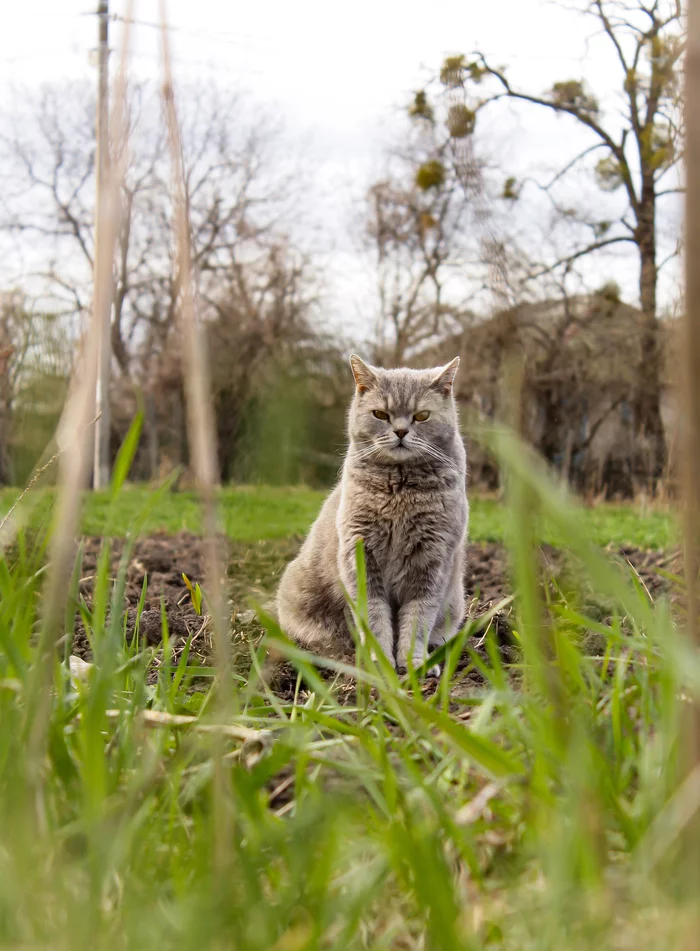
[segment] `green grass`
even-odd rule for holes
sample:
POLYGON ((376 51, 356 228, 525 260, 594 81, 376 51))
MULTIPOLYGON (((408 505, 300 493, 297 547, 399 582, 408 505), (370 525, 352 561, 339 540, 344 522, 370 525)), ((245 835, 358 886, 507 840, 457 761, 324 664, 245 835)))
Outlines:
MULTIPOLYGON (((299 487, 242 486, 224 488, 220 494, 220 511, 225 533, 233 540, 243 542, 282 539, 306 533, 326 496, 325 492, 299 487)), ((646 548, 666 548, 678 542, 675 518, 667 509, 644 509, 630 505, 603 505, 582 510, 582 518, 590 537, 601 546, 626 544, 646 548)), ((86 495, 82 529, 87 534, 103 535, 108 528, 112 534, 124 535, 138 513, 144 508, 153 493, 146 487, 129 486, 121 493, 116 504, 112 505, 106 492, 86 495)), ((172 533, 184 530, 196 533, 201 532, 201 519, 198 498, 190 491, 164 494, 146 519, 142 530, 146 533, 161 531, 172 533)), ((474 495, 471 500, 470 537, 473 541, 503 541, 507 531, 509 515, 503 503, 474 495)), ((567 547, 567 541, 553 524, 548 524, 540 532, 542 540, 567 547)), ((44 516, 48 516, 53 493, 46 491, 39 495, 38 510, 44 516)), ((7 509, 17 495, 17 491, 5 489, 0 495, 0 508, 7 509)))
MULTIPOLYGON (((650 508, 631 503, 622 505, 608 503, 581 509, 581 518, 587 534, 594 542, 602 547, 609 545, 629 545, 642 548, 665 549, 679 542, 677 522, 674 514, 666 508, 650 508)), ((510 516, 506 507, 498 500, 475 497, 470 499, 470 538, 475 541, 502 541, 506 538, 510 516)), ((568 540, 554 521, 544 514, 537 531, 541 540, 559 546, 568 547, 568 540)))
MULTIPOLYGON (((220 513, 223 531, 235 541, 251 541, 283 538, 305 532, 315 517, 324 494, 305 488, 246 487, 226 488, 220 494, 220 513)), ((147 495, 147 490, 131 487, 120 495, 118 506, 114 514, 110 513, 110 503, 107 495, 87 496, 83 525, 85 533, 102 535, 112 518, 116 534, 124 534, 135 515, 143 508, 147 495)), ((145 532, 163 531, 174 532, 182 530, 201 533, 200 507, 196 494, 191 492, 178 492, 164 495, 161 502, 150 515, 144 527, 145 532)))
MULTIPOLYGON (((415 671, 401 683, 388 663, 372 660, 370 630, 353 669, 317 659, 329 678, 269 620, 267 642, 248 646, 250 674, 224 674, 212 688, 211 670, 196 667, 186 651, 173 655, 168 637, 159 648, 125 640, 122 621, 125 566, 115 580, 102 559, 92 609, 78 598, 79 569, 67 594, 69 639, 41 655, 43 551, 24 539, 0 571, 0 948, 111 951, 233 949, 249 951, 563 951, 686 949, 697 939, 697 841, 691 818, 698 808, 697 783, 683 783, 680 762, 682 716, 691 699, 700 700, 700 662, 680 638, 666 601, 653 604, 634 577, 611 569, 599 546, 609 540, 662 543, 671 537, 670 519, 649 528, 626 509, 574 512, 525 452, 501 433, 493 448, 512 473, 508 508, 477 501, 474 517, 481 537, 508 537, 516 578, 518 661, 509 669, 490 634, 478 653, 471 628, 444 651, 444 673, 435 693, 423 692, 415 671), (547 604, 541 603, 532 545, 538 522, 576 554, 586 584, 617 608, 603 621, 585 616, 576 590, 547 590, 547 604), (78 678, 68 665, 72 613, 79 610, 93 646, 94 666, 78 678), (297 671, 294 690, 276 695, 262 674, 270 649, 297 671), (599 636, 600 656, 586 656, 577 646, 591 630, 599 636)), ((228 533, 243 543, 265 523, 271 539, 306 529, 322 497, 305 490, 227 489, 222 500, 228 533)), ((144 490, 126 489, 110 509, 104 498, 88 499, 84 528, 109 534, 123 533, 149 497, 144 490)), ((192 497, 174 494, 150 516, 144 530, 199 527, 192 497)))

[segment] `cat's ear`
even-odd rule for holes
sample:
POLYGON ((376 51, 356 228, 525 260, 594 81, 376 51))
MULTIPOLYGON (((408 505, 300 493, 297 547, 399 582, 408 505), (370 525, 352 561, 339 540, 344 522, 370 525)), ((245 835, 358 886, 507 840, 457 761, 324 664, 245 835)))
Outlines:
POLYGON ((358 392, 362 394, 376 382, 376 376, 372 367, 366 364, 359 356, 352 354, 350 358, 350 364, 358 392))
POLYGON ((431 386, 446 396, 450 395, 455 377, 460 363, 460 358, 458 355, 448 364, 440 369, 437 375, 432 381, 431 386))

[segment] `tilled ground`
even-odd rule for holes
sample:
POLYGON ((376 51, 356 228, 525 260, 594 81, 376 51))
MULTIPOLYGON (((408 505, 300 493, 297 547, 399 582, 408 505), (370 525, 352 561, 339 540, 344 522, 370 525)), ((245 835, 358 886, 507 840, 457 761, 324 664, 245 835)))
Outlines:
MULTIPOLYGON (((194 582, 204 580, 204 557, 201 538, 185 533, 174 536, 158 535, 139 539, 130 553, 126 570, 126 632, 131 639, 136 633, 144 645, 157 645, 162 639, 162 608, 164 608, 169 633, 175 643, 186 640, 190 633, 203 627, 202 620, 196 613, 183 578, 183 574, 194 582), (137 624, 138 607, 143 593, 144 578, 147 578, 144 605, 137 624)), ((84 539, 84 551, 79 593, 90 606, 97 575, 99 559, 104 542, 100 537, 92 536, 84 539)), ((125 540, 117 538, 110 540, 109 576, 112 581, 117 578, 125 551, 125 540)), ((72 652, 88 660, 91 652, 89 642, 82 619, 78 615, 72 652)))
MULTIPOLYGON (((205 663, 212 654, 211 638, 206 624, 194 609, 183 575, 193 583, 203 583, 205 559, 202 538, 188 533, 172 535, 161 534, 138 539, 129 555, 126 573, 126 631, 130 638, 137 634, 143 644, 156 645, 161 641, 163 607, 175 651, 193 632, 192 653, 205 663), (143 611, 137 625, 137 608, 143 592, 144 577, 147 579, 143 611)), ((228 566, 229 592, 233 643, 241 645, 263 632, 250 605, 269 602, 284 567, 297 551, 301 540, 297 539, 244 544, 221 540, 222 555, 228 566)), ((511 594, 506 549, 499 543, 477 543, 470 546, 467 586, 471 617, 479 617, 511 594)), ((652 598, 669 589, 668 575, 679 572, 679 552, 644 551, 636 548, 617 549, 617 554, 632 566, 652 598)), ((90 605, 103 539, 93 536, 85 539, 80 593, 90 605)), ((507 607, 493 618, 499 640, 506 655, 508 651, 511 608, 507 607)), ((540 550, 547 570, 554 575, 561 574, 566 560, 563 552, 545 546, 540 550)), ((90 644, 79 614, 76 623, 73 652, 87 660, 90 656, 90 644)), ((117 576, 125 549, 124 539, 113 539, 110 544, 110 578, 117 576)), ((289 693, 295 676, 291 669, 276 677, 276 689, 283 694, 289 693)))

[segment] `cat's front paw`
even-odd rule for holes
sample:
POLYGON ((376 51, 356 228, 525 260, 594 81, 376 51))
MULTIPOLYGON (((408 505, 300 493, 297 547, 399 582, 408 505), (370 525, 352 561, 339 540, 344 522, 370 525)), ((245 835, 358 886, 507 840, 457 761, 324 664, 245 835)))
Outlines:
MULTIPOLYGON (((439 678, 441 674, 441 668, 439 664, 435 664, 427 668, 426 672, 426 676, 429 677, 439 678)), ((407 662, 405 661, 399 660, 396 665, 396 671, 399 677, 405 676, 407 672, 407 662)), ((417 661, 415 658, 412 663, 414 670, 416 670, 423 664, 424 660, 417 661)))

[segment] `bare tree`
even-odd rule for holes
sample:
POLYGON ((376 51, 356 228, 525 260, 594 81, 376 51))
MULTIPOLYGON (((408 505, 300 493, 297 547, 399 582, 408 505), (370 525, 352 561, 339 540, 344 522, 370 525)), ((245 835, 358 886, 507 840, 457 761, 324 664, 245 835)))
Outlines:
POLYGON ((481 246, 482 231, 474 225, 480 209, 475 197, 482 190, 481 170, 470 154, 466 161, 461 143, 456 144, 423 101, 423 108, 412 107, 412 123, 402 147, 393 150, 387 158, 387 176, 371 185, 367 197, 366 240, 374 258, 377 279, 378 313, 376 322, 377 360, 401 365, 422 347, 442 335, 453 332, 473 319, 472 309, 484 286, 484 262, 481 246))
MULTIPOLYGON (((334 375, 340 348, 336 338, 322 330, 316 274, 308 259, 282 238, 265 255, 229 271, 209 303, 212 310, 206 324, 222 481, 250 474, 249 458, 259 443, 261 418, 272 400, 278 400, 291 429, 295 407, 291 391, 302 392, 309 415, 332 407, 345 405, 344 372, 339 377, 340 391, 336 392, 334 375)), ((181 335, 173 333, 155 354, 150 367, 153 401, 159 423, 159 438, 168 462, 188 466, 189 460, 181 423, 184 419, 183 359, 181 335)), ((302 435, 295 450, 302 452, 316 441, 302 435)), ((122 411, 133 412, 129 397, 121 401, 122 411)), ((279 457, 282 446, 275 447, 279 457)))
MULTIPOLYGON (((626 199, 624 211, 615 221, 600 221, 584 215, 577 219, 589 231, 571 252, 541 268, 541 273, 565 268, 584 257, 618 245, 633 245, 639 259, 639 302, 645 318, 635 406, 636 423, 640 437, 651 446, 654 476, 662 474, 666 448, 660 411, 661 349, 657 316, 658 252, 658 203, 680 189, 673 173, 681 153, 679 78, 683 47, 680 0, 585 0, 580 9, 593 20, 602 36, 607 40, 620 69, 620 83, 624 104, 622 115, 605 116, 593 94, 576 78, 555 83, 547 93, 538 94, 513 86, 504 70, 491 64, 483 54, 451 57, 444 62, 440 79, 451 96, 456 89, 465 92, 466 109, 473 119, 500 99, 538 106, 572 119, 590 135, 591 145, 564 166, 551 181, 539 184, 548 192, 559 212, 555 189, 576 166, 598 156, 592 171, 601 190, 622 192, 626 199)), ((505 197, 517 198, 517 183, 512 179, 506 182, 505 197)))
POLYGON ((41 311, 19 291, 0 293, 0 482, 13 484, 27 476, 40 454, 47 446, 59 417, 72 365, 73 349, 57 315, 41 311))
POLYGON ((212 356, 212 380, 217 408, 218 430, 223 477, 231 477, 235 451, 241 437, 252 401, 263 397, 276 373, 310 372, 326 345, 314 317, 317 312, 313 272, 307 260, 287 245, 281 243, 270 248, 266 257, 250 267, 236 269, 231 280, 215 302, 216 315, 210 325, 210 349, 212 356))
MULTIPOLYGON (((0 200, 0 229, 19 238, 24 251, 23 272, 32 276, 56 308, 82 317, 88 308, 94 243, 94 101, 91 89, 82 83, 47 87, 38 96, 22 93, 23 111, 0 117, 0 150, 8 186, 0 200)), ((254 258, 282 211, 286 198, 285 182, 272 171, 271 154, 275 128, 265 117, 247 121, 240 97, 209 88, 188 87, 183 98, 183 158, 192 231, 194 264, 206 293, 236 261, 254 258)), ((172 213, 169 174, 159 105, 148 85, 133 89, 130 100, 130 153, 121 197, 123 214, 114 273, 115 288, 112 327, 112 351, 122 375, 137 375, 171 327, 179 285, 171 231, 172 213)), ((112 143, 113 153, 125 145, 112 143)))
MULTIPOLYGON (((194 265, 205 320, 218 324, 222 309, 235 300, 236 313, 246 318, 244 337, 257 319, 263 344, 269 335, 268 299, 283 278, 289 278, 289 241, 284 231, 298 187, 277 148, 281 130, 259 110, 252 112, 240 96, 213 88, 187 87, 181 91, 182 157, 194 265)), ((94 109, 91 89, 82 84, 48 87, 36 96, 22 94, 23 112, 0 116, 0 149, 8 186, 0 197, 0 229, 7 239, 15 239, 24 280, 53 312, 64 314, 75 335, 89 308, 94 240, 94 109)), ((139 86, 130 91, 128 132, 123 141, 110 144, 114 160, 129 148, 121 194, 122 210, 114 272, 114 299, 111 328, 112 352, 120 372, 112 382, 123 406, 134 406, 133 387, 145 394, 152 474, 158 460, 158 391, 162 384, 181 392, 181 371, 175 329, 182 284, 172 229, 173 214, 170 172, 159 100, 150 86, 139 86)), ((251 368, 234 361, 247 374, 251 368)), ((184 415, 178 427, 184 434, 184 415)))

